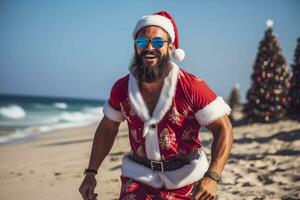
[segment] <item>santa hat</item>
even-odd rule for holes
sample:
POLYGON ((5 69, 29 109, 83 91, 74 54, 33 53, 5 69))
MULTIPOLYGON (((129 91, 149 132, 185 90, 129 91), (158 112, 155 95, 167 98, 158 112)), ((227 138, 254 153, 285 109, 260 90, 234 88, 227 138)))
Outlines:
POLYGON ((185 56, 185 52, 181 49, 179 49, 178 32, 177 27, 173 19, 170 14, 165 11, 161 11, 152 15, 143 16, 137 23, 133 33, 133 37, 135 40, 137 32, 144 27, 153 25, 154 26, 158 26, 165 30, 169 35, 171 39, 171 40, 174 45, 176 49, 173 50, 172 55, 173 58, 178 61, 182 61, 183 60, 185 56))

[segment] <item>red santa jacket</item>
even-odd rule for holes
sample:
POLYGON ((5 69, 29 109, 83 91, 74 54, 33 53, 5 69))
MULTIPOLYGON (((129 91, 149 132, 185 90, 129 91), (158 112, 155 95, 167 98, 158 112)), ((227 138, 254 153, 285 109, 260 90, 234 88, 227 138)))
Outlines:
MULTIPOLYGON (((105 105, 103 110, 105 115, 112 120, 120 122, 127 120, 128 126, 130 143, 132 151, 151 160, 174 160, 197 150, 201 147, 201 141, 198 136, 200 128, 207 125, 223 115, 230 113, 230 109, 223 99, 215 94, 204 81, 194 76, 179 68, 175 63, 172 63, 172 68, 168 76, 165 78, 160 96, 157 104, 151 117, 139 90, 138 83, 134 76, 130 74, 118 80, 114 85, 111 91, 110 99, 105 105)), ((141 181, 151 186, 159 188, 163 185, 167 188, 172 189, 178 188, 191 183, 201 178, 207 169, 208 165, 206 158, 202 151, 202 155, 194 165, 183 166, 185 169, 162 173, 153 172, 152 170, 133 162, 125 156, 123 159, 122 171, 122 175, 141 181), (198 166, 201 160, 202 166, 198 166)))

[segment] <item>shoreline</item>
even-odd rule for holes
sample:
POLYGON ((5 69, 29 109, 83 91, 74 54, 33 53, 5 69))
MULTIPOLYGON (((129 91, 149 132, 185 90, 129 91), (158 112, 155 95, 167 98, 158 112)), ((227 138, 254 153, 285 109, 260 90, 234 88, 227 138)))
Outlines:
MULTIPOLYGON (((90 127, 97 126, 99 122, 93 122, 83 125, 75 125, 66 127, 62 127, 54 128, 50 130, 43 131, 39 131, 35 133, 31 133, 26 136, 18 138, 14 138, 2 143, 0 143, 0 148, 2 145, 6 145, 21 144, 26 143, 37 139, 41 136, 54 133, 61 132, 65 130, 73 129, 75 130, 78 128, 90 127)), ((10 137, 10 135, 5 135, 1 137, 10 137)), ((16 134, 17 133, 13 133, 12 135, 16 134)))

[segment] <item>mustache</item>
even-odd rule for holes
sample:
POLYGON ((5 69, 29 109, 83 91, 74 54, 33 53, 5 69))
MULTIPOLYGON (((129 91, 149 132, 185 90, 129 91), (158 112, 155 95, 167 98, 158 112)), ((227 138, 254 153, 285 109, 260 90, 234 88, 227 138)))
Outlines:
POLYGON ((153 82, 160 78, 165 77, 169 72, 171 68, 169 61, 169 52, 168 50, 166 55, 162 55, 158 50, 158 52, 154 49, 150 51, 145 49, 139 54, 138 55, 136 50, 135 53, 132 59, 131 63, 129 67, 130 72, 134 75, 137 80, 145 82, 153 82), (154 66, 156 67, 150 67, 146 64, 148 63, 143 63, 142 59, 145 54, 156 56, 158 59, 158 63, 154 66))
POLYGON ((141 56, 145 56, 147 54, 153 55, 159 57, 161 57, 161 53, 158 51, 151 51, 145 50, 141 52, 141 56))

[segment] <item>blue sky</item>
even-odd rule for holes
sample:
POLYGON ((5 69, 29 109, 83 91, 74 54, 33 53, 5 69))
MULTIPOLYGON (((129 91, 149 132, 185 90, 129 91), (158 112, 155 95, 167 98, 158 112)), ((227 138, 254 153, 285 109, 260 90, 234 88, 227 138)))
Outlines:
POLYGON ((78 97, 83 98, 108 99, 111 87, 118 78, 128 73, 128 67, 133 54, 133 40, 131 35, 136 22, 142 16, 162 10, 166 10, 171 13, 178 27, 180 47, 186 51, 186 59, 179 63, 179 66, 205 80, 216 93, 226 98, 235 83, 239 83, 241 95, 244 99, 246 92, 250 86, 250 78, 259 43, 263 36, 266 29, 265 21, 269 18, 274 20, 274 32, 278 35, 281 48, 288 64, 292 64, 296 41, 300 34, 300 0, 256 0, 240 1, 236 0, 220 1, 204 0, 186 1, 179 0, 165 1, 91 1, 68 0, 62 1, 57 0, 49 1, 30 0, 26 1, 0 0, 0 94, 21 94, 45 96, 78 97))

